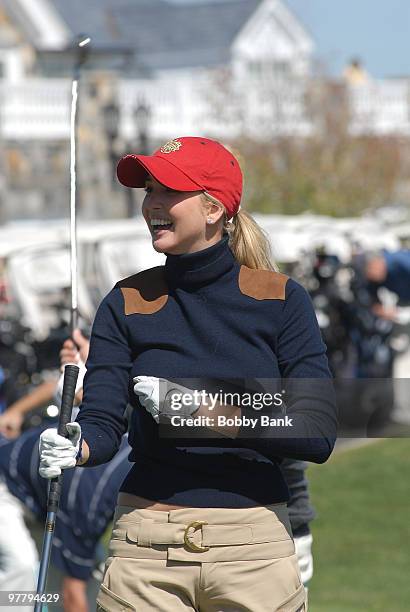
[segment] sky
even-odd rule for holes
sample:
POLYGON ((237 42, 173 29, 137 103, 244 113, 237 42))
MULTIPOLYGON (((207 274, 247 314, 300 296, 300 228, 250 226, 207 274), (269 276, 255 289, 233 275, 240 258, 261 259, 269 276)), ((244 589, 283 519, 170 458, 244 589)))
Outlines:
MULTIPOLYGON (((368 72, 375 78, 402 76, 410 76, 410 0, 283 0, 307 29, 316 43, 316 51, 321 63, 331 74, 340 74, 344 66, 352 57, 357 56, 361 59, 368 72)), ((205 0, 172 0, 173 2, 184 3, 202 2, 205 0)))

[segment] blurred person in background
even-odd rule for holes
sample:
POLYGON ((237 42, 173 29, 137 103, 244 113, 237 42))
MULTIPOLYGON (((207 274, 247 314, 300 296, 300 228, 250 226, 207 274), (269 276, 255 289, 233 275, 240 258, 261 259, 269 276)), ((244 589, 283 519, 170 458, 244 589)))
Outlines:
MULTIPOLYGON (((7 481, 0 466, 0 592, 8 590, 14 591, 29 590, 36 590, 36 576, 38 561, 38 555, 35 543, 26 525, 24 518, 24 505, 16 496, 12 495, 8 488, 7 481)), ((0 435, 0 465, 6 455, 8 447, 11 443, 0 435)), ((16 611, 16 607, 6 607, 4 612, 16 611)), ((14 477, 17 477, 14 471, 14 477)))
MULTIPOLYGON (((48 591, 61 593, 60 606, 64 600, 64 612, 88 612, 87 585, 97 564, 98 547, 101 537, 112 520, 119 488, 132 464, 127 460, 130 450, 127 433, 122 439, 119 453, 111 462, 86 470, 79 467, 66 473, 58 512, 51 556, 51 570, 48 582, 48 591)), ((38 558, 35 543, 24 521, 24 513, 28 510, 31 516, 41 522, 34 531, 40 538, 46 514, 48 489, 48 480, 40 477, 38 473, 38 439, 40 434, 48 425, 44 425, 26 431, 15 440, 0 437, 0 589, 27 590, 36 590, 38 558)), ((81 401, 82 394, 81 387, 84 371, 81 356, 85 359, 88 352, 88 340, 77 329, 74 335, 79 352, 72 341, 65 342, 60 354, 62 368, 66 363, 78 363, 81 368, 75 401, 81 401)), ((13 417, 6 421, 5 429, 14 439, 28 406, 37 407, 40 397, 50 399, 42 388, 38 394, 24 398, 14 406, 13 417)), ((53 386, 57 404, 61 403, 63 376, 53 386)), ((73 412, 73 419, 78 411, 77 407, 73 412)))
POLYGON ((0 416, 0 433, 10 439, 17 438, 21 433, 25 418, 28 414, 37 408, 44 406, 53 401, 57 389, 58 377, 55 380, 45 381, 32 390, 31 392, 15 401, 9 406, 4 405, 4 410, 0 416))
MULTIPOLYGON (((267 238, 251 216, 239 209, 243 181, 237 160, 220 143, 204 138, 183 137, 167 143, 151 156, 128 155, 119 162, 118 175, 124 186, 147 188, 142 210, 156 250, 167 254, 167 263, 118 282, 99 307, 93 327, 84 386, 84 397, 77 420, 67 426, 69 440, 47 430, 40 436, 40 473, 47 478, 56 477, 63 469, 77 465, 93 466, 110 460, 117 452, 119 440, 126 427, 124 415, 128 401, 132 406, 130 441, 134 466, 121 486, 105 573, 97 600, 100 609, 115 609, 119 602, 142 611, 156 609, 222 610, 243 607, 255 612, 305 610, 306 597, 297 562, 287 507, 289 494, 279 466, 285 456, 322 463, 330 456, 335 442, 337 421, 333 395, 322 393, 331 376, 311 300, 301 285, 274 270, 269 258, 267 238), (218 424, 212 431, 222 435, 193 440, 184 438, 184 447, 175 446, 175 435, 168 445, 159 434, 160 417, 175 416, 160 395, 160 382, 176 387, 167 377, 198 376, 212 380, 260 377, 278 382, 285 378, 321 379, 321 394, 315 394, 314 402, 299 398, 292 406, 296 424, 291 437, 260 437, 250 438, 242 426, 221 431, 218 424), (200 542, 202 524, 210 546, 200 542), (314 411, 320 412, 321 427, 317 429, 314 411)), ((250 415, 243 407, 218 402, 217 416, 250 415)), ((206 404, 190 403, 189 415, 209 416, 206 404)), ((176 391, 193 396, 193 390, 179 384, 176 391)))
MULTIPOLYGON (((27 510, 31 503, 27 503, 36 492, 28 493, 17 467, 17 457, 24 444, 20 436, 26 415, 37 408, 47 405, 53 398, 57 385, 57 380, 44 382, 25 396, 17 399, 13 386, 13 370, 10 371, 10 363, 7 355, 1 354, 5 369, 0 366, 0 590, 36 590, 37 578, 38 554, 35 542, 26 524, 27 510), (10 482, 14 483, 14 495, 9 486, 10 482)), ((27 462, 32 474, 37 472, 36 464, 31 464, 27 457, 27 462)), ((6 607, 6 611, 28 608, 15 606, 12 608, 6 607)), ((34 440, 39 436, 37 430, 34 440)))
MULTIPOLYGON (((383 249, 380 254, 372 254, 368 256, 365 269, 366 279, 375 285, 385 287, 390 291, 396 294, 401 302, 410 302, 410 250, 404 249, 398 251, 392 252, 383 249)), ((383 313, 381 308, 379 313, 383 313)), ((384 313, 386 315, 390 313, 384 313)))
MULTIPOLYGON (((99 541, 112 520, 119 488, 131 465, 128 460, 130 448, 125 434, 119 452, 111 462, 87 470, 76 468, 66 473, 59 506, 51 555, 51 565, 53 569, 48 579, 48 592, 59 592, 66 612, 88 612, 87 585, 98 562, 97 557, 99 541)), ((24 523, 23 516, 26 507, 37 520, 36 536, 41 536, 46 514, 48 487, 48 481, 38 475, 38 438, 44 426, 25 431, 16 441, 10 441, 0 448, 0 474, 4 481, 0 485, 0 568, 2 559, 9 571, 0 574, 0 587, 9 590, 36 590, 36 568, 38 564, 38 556, 33 540, 24 523)))
POLYGON ((285 458, 280 466, 283 475, 288 486, 290 498, 288 502, 289 517, 299 565, 302 581, 307 591, 308 584, 312 578, 314 569, 312 549, 313 541, 313 536, 310 529, 310 523, 316 518, 316 513, 312 505, 309 493, 309 486, 306 474, 309 462, 285 458))
POLYGON ((370 78, 368 72, 366 71, 360 58, 354 56, 350 61, 343 71, 343 77, 348 84, 354 86, 358 86, 363 85, 369 82, 370 78))
POLYGON ((384 248, 381 252, 368 254, 365 266, 365 275, 372 291, 376 294, 379 287, 384 287, 397 296, 398 304, 386 305, 377 301, 372 307, 373 313, 401 327, 401 338, 402 348, 395 361, 394 373, 395 405, 392 414, 393 422, 407 425, 410 424, 410 412, 408 398, 408 388, 407 381, 410 369, 409 357, 410 315, 410 249, 401 249, 397 251, 389 251, 384 248))

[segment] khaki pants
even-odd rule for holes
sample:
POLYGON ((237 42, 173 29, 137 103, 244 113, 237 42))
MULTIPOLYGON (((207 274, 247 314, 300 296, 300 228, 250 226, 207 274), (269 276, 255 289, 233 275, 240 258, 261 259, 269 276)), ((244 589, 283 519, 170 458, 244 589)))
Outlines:
POLYGON ((216 612, 305 612, 307 608, 304 587, 301 580, 294 544, 291 536, 286 503, 242 509, 222 508, 184 508, 168 511, 156 511, 117 505, 114 519, 112 536, 102 584, 97 599, 97 611, 118 612, 185 612, 189 611, 216 612))

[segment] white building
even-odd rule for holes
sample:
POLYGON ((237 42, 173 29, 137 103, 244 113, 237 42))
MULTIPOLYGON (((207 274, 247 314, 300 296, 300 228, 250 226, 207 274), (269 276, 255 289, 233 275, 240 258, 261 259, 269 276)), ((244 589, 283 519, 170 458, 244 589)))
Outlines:
MULTIPOLYGON (((142 53, 141 61, 151 69, 150 79, 122 79, 120 99, 123 111, 123 131, 129 134, 132 128, 131 110, 135 100, 142 96, 152 106, 154 114, 153 132, 159 138, 173 134, 197 134, 204 133, 218 137, 233 137, 255 126, 260 134, 262 117, 267 118, 271 126, 274 118, 272 114, 275 97, 294 96, 287 106, 287 121, 291 120, 294 131, 303 129, 304 116, 300 90, 310 71, 313 42, 292 13, 278 0, 231 0, 223 2, 206 2, 189 6, 168 6, 167 26, 173 34, 172 40, 164 40, 163 48, 156 50, 156 41, 152 40, 146 51, 142 53)), ((150 32, 155 31, 155 9, 143 27, 151 26, 150 32)), ((284 130, 286 126, 281 117, 280 124, 284 130)))
POLYGON ((178 5, 168 0, 28 0, 0 0, 0 58, 2 99, 1 132, 6 139, 56 139, 69 137, 70 64, 75 60, 70 47, 75 36, 84 31, 91 36, 93 45, 89 65, 103 73, 121 72, 117 98, 121 111, 121 134, 131 140, 135 129, 133 115, 136 106, 142 99, 152 111, 151 134, 158 140, 177 134, 205 133, 222 137, 235 136, 249 126, 268 120, 270 126, 275 122, 283 129, 305 130, 301 88, 309 74, 313 43, 301 24, 281 0, 226 0, 178 5), (279 108, 287 108, 285 118, 279 108))
MULTIPOLYGON (((207 0, 177 4, 170 0, 0 0, 0 133, 5 140, 63 140, 69 137, 70 77, 74 59, 72 42, 75 36, 83 32, 91 36, 93 45, 88 67, 112 80, 114 73, 120 76, 116 89, 120 112, 120 133, 128 141, 135 137, 134 108, 142 101, 151 108, 150 132, 155 141, 179 134, 203 134, 223 138, 234 137, 241 133, 268 138, 278 133, 308 134, 311 129, 304 107, 304 95, 315 45, 303 26, 282 0, 207 0)), ((410 134, 410 80, 373 81, 350 87, 353 134, 366 132, 410 134)))

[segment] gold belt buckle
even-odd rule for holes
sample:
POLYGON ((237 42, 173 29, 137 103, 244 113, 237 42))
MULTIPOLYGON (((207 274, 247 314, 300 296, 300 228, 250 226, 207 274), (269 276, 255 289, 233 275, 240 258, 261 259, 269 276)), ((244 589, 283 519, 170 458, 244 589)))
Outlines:
POLYGON ((184 540, 186 547, 195 552, 202 552, 210 550, 208 546, 201 546, 196 544, 189 539, 188 534, 188 530, 192 527, 195 531, 202 526, 209 523, 206 521, 193 521, 186 526, 184 533, 184 540))

